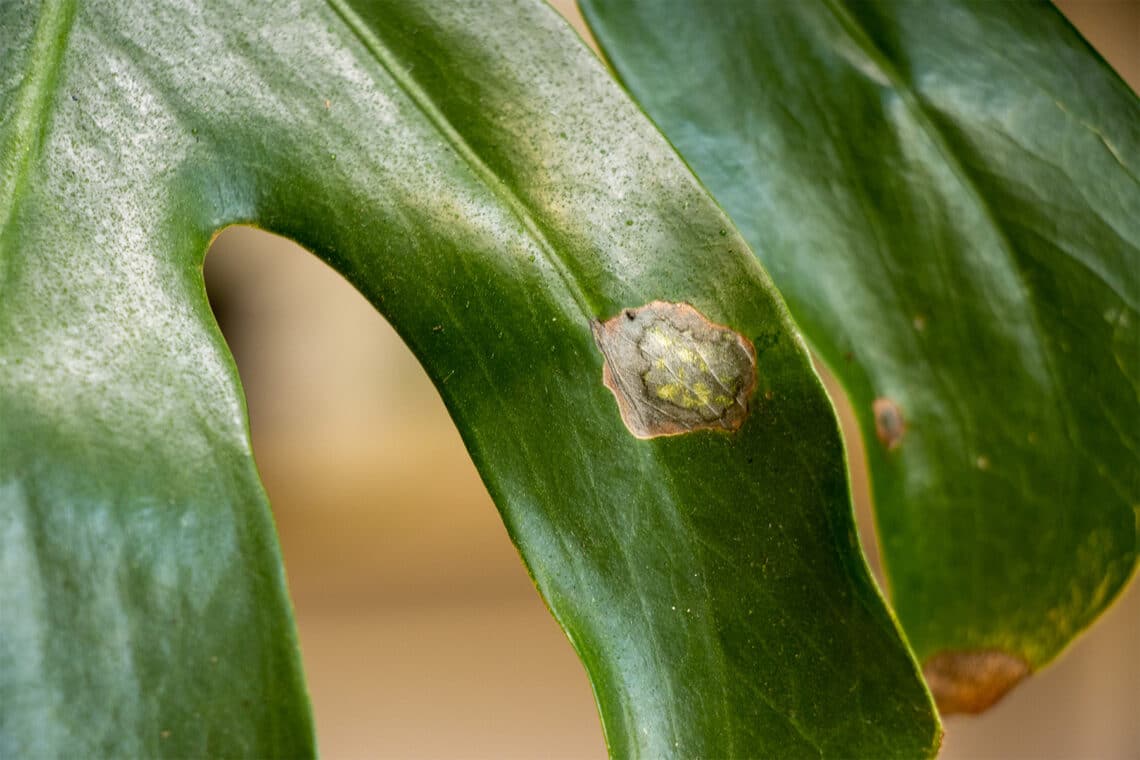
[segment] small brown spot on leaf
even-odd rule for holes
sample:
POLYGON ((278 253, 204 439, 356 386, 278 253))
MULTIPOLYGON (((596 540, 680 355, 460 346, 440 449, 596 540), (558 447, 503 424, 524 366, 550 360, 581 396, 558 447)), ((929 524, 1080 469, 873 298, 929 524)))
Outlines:
POLYGON ((689 304, 655 301, 641 307, 624 309, 616 316, 604 322, 596 321, 592 324, 595 341, 604 358, 603 381, 617 401, 623 422, 634 436, 645 439, 706 429, 738 430, 748 413, 748 401, 756 385, 756 353, 746 337, 727 327, 713 323, 689 304))
POLYGON ((876 433, 879 440, 888 450, 894 450, 900 445, 905 431, 905 423, 900 409, 892 400, 885 398, 878 398, 873 403, 873 410, 876 433))
POLYGON ((945 651, 928 658, 923 667, 923 674, 940 712, 944 715, 959 713, 977 714, 986 710, 999 700, 1030 673, 1030 666, 1024 659, 999 650, 974 650, 970 651, 945 651))

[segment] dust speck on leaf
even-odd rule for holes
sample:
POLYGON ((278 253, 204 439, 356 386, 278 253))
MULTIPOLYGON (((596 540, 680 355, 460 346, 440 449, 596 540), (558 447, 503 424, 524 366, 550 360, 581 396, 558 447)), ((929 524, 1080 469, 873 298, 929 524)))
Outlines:
POLYGON ((623 422, 634 436, 645 439, 706 429, 737 430, 748 415, 748 401, 756 385, 756 352, 747 338, 730 328, 713 323, 689 304, 655 301, 641 307, 623 309, 616 317, 592 324, 595 341, 604 358, 603 381, 617 401, 623 422))
POLYGON ((978 714, 988 709, 1031 673, 1029 665, 1023 658, 995 649, 960 651, 943 651, 928 658, 923 665, 923 674, 940 712, 944 715, 959 713, 978 714))
POLYGON ((895 402, 886 398, 878 398, 873 403, 872 407, 876 432, 879 441, 889 450, 894 450, 900 445, 905 432, 905 423, 901 411, 895 402))

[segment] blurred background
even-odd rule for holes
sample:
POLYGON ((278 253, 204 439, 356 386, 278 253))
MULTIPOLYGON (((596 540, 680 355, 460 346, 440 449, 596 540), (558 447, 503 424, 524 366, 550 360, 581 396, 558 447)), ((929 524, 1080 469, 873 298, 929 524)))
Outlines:
MULTIPOLYGON (((573 651, 537 595, 439 398, 420 366, 385 321, 334 272, 293 243, 253 230, 234 227, 219 237, 207 258, 206 277, 212 304, 238 365, 248 399, 256 458, 277 519, 322 751, 324 758, 605 758, 605 750, 590 688, 573 651)), ((1136 585, 1052 667, 1031 678, 984 717, 947 719, 943 758, 1140 758, 1140 591, 1136 585)), ((1140 89, 1140 0, 1066 0, 1057 4, 1135 89, 1140 89)), ((849 437, 863 536, 874 552, 859 437, 849 437)), ((553 3, 588 40, 588 34, 571 1, 553 3)), ((848 408, 842 409, 846 429, 855 430, 848 408)))

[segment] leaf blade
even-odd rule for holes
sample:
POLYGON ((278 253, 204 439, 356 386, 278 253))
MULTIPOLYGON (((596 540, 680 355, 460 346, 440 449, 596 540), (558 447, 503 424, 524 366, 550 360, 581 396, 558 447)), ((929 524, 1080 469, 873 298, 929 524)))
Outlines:
MULTIPOLYGON (((232 3, 80 7, 55 96, 51 122, 16 222, 4 229, 17 245, 1 311, 4 479, 57 489, 13 523, 41 528, 54 509, 69 514, 45 567, 63 567, 53 585, 79 584, 70 604, 90 618, 158 620, 104 641, 97 623, 73 628, 39 676, 44 684, 3 727, 4 741, 23 742, 33 730, 61 752, 80 754, 292 754, 312 751, 288 605, 266 506, 253 470, 237 378, 206 307, 199 271, 207 240, 226 224, 251 223, 296 239, 337 269, 392 321, 434 379, 537 584, 588 668, 614 755, 867 752, 908 755, 930 753, 938 728, 911 662, 857 552, 835 419, 781 302, 731 226, 663 141, 548 8, 523 4, 501 9, 452 4, 298 3, 274 11, 232 3), (605 385, 591 321, 658 299, 685 303, 765 347, 757 359, 762 389, 740 434, 692 433, 665 440, 639 441, 628 432, 605 385), (82 679, 118 684, 110 700, 139 727, 124 733, 64 731, 50 701, 63 689, 92 710, 97 703, 82 679), (218 699, 204 720, 214 731, 187 732, 199 699, 168 698, 187 684, 218 699), (241 689, 211 674, 208 646, 225 640, 241 689), (65 664, 95 642, 109 649, 107 668, 93 675, 65 664), (113 667, 147 650, 154 661, 136 682, 113 667), (125 543, 117 553, 99 552, 106 513, 125 543), (243 698, 264 707, 251 721, 241 716, 243 698), (140 566, 123 593, 120 567, 140 566), (162 645, 164 626, 178 624, 178 636, 162 645), (861 680, 865 702, 846 695, 861 680), (852 651, 869 653, 857 668, 852 651)), ((34 610, 43 594, 34 588, 8 592, 21 610, 34 610)), ((1 652, 13 661, 37 645, 34 632, 1 652)))
POLYGON ((620 75, 725 205, 787 296, 797 320, 852 396, 869 453, 882 549, 900 619, 920 658, 931 663, 944 653, 998 651, 1035 668, 1047 663, 1120 592, 1136 568, 1137 426, 1135 313, 1137 281, 1136 172, 1127 165, 1137 154, 1137 99, 1051 8, 1041 5, 862 3, 734 7, 721 16, 657 9, 669 21, 653 26, 645 6, 604 1, 584 3, 587 17, 620 75), (709 53, 696 64, 685 57, 686 43, 709 53))

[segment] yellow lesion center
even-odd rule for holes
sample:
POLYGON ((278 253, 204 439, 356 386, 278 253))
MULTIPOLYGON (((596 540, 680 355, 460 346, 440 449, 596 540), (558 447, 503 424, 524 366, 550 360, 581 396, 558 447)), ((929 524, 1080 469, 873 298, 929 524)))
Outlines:
POLYGON ((708 383, 700 382, 693 383, 690 387, 678 382, 660 385, 656 391, 656 396, 675 405, 689 409, 708 408, 722 410, 733 404, 733 399, 724 393, 714 394, 708 383))
MULTIPOLYGON (((651 368, 644 378, 648 389, 658 398, 678 407, 691 410, 706 410, 718 415, 734 403, 736 387, 726 387, 723 381, 717 377, 706 358, 706 353, 716 360, 726 347, 716 343, 708 343, 696 346, 692 335, 657 325, 646 330, 643 348, 652 358, 651 368)), ((735 386, 735 381, 728 384, 735 386)))
POLYGON ((756 354, 751 344, 739 332, 711 322, 690 304, 655 301, 636 309, 624 309, 616 317, 592 325, 596 342, 605 360, 603 379, 616 398, 626 427, 640 439, 713 428, 738 430, 748 412, 748 398, 756 384, 756 354))

